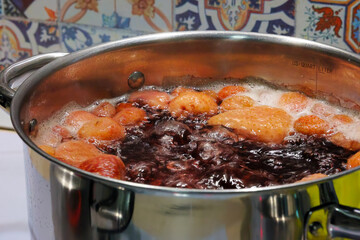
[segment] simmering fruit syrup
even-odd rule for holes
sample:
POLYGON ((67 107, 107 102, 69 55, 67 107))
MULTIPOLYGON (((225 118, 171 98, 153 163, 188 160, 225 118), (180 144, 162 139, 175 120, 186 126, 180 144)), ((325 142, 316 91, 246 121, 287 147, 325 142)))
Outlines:
POLYGON ((357 113, 330 105, 325 102, 310 98, 300 93, 280 90, 261 85, 243 83, 241 86, 229 86, 207 89, 195 89, 183 87, 172 89, 146 88, 115 99, 100 101, 86 108, 80 108, 74 104, 65 108, 48 121, 41 124, 34 140, 42 150, 64 162, 95 174, 127 181, 169 187, 205 189, 235 189, 278 185, 310 180, 328 176, 360 165, 360 154, 356 154, 360 149, 360 119, 357 113))
POLYGON ((237 136, 232 130, 221 126, 206 126, 205 121, 198 118, 188 118, 181 121, 174 120, 167 114, 160 114, 155 118, 149 121, 145 126, 130 130, 123 142, 106 149, 110 153, 119 155, 126 165, 126 180, 136 182, 162 186, 205 189, 230 189, 276 185, 295 182, 310 174, 321 173, 328 175, 337 173, 344 170, 346 161, 354 152, 337 146, 322 137, 307 136, 297 133, 286 138, 284 144, 271 145, 251 140, 245 140, 237 141, 237 136))

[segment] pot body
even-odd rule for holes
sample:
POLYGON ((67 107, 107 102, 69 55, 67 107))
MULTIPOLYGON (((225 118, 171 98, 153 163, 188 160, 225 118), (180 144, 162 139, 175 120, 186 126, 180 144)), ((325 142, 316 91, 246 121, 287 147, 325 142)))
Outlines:
POLYGON ((324 98, 331 102, 353 109, 360 109, 360 59, 355 55, 323 45, 293 38, 226 32, 198 32, 194 33, 169 33, 136 38, 107 44, 68 55, 48 64, 30 76, 20 87, 12 100, 11 117, 15 128, 26 144, 25 149, 29 215, 29 223, 33 239, 292 239, 357 236, 360 226, 359 221, 343 217, 333 220, 333 216, 357 216, 357 212, 352 209, 360 207, 360 172, 355 169, 316 181, 256 189, 228 190, 221 191, 189 190, 149 186, 104 178, 71 167, 47 155, 34 145, 29 136, 34 133, 34 122, 40 123, 70 102, 85 106, 98 99, 115 97, 143 84, 165 87, 182 85, 193 86, 211 85, 218 82, 235 83, 244 78, 248 81, 266 81, 276 85, 302 91, 312 96, 324 98), (145 82, 138 83, 131 77, 136 70, 145 75, 145 82), (347 225, 349 229, 338 230, 347 225))
POLYGON ((25 164, 27 177, 29 224, 33 239, 180 239, 204 239, 208 240, 227 239, 303 239, 307 237, 311 239, 323 239, 330 235, 327 229, 327 218, 329 214, 326 209, 322 209, 311 219, 307 218, 309 211, 317 207, 333 203, 360 208, 359 198, 360 184, 360 176, 359 171, 326 182, 284 190, 262 192, 247 194, 226 194, 220 195, 211 193, 203 195, 176 192, 170 193, 165 193, 148 190, 140 192, 103 183, 74 172, 51 162, 39 155, 29 148, 25 148, 26 156, 25 164), (312 221, 307 224, 320 223, 322 227, 314 236, 310 231, 304 231, 307 221, 312 221))

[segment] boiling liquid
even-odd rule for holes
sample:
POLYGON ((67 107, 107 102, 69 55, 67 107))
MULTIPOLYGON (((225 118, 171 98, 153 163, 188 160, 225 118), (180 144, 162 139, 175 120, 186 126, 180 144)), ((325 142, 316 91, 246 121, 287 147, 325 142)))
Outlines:
POLYGON ((164 114, 156 117, 143 127, 129 132, 124 142, 110 147, 107 151, 118 154, 125 163, 127 172, 126 180, 136 182, 162 186, 205 189, 228 189, 276 185, 294 182, 314 173, 334 174, 344 170, 347 158, 351 156, 353 152, 334 145, 324 138, 309 137, 304 135, 296 134, 287 138, 285 144, 277 145, 271 145, 248 140, 236 141, 232 138, 231 131, 223 127, 207 127, 201 120, 189 118, 181 122, 173 120, 168 115, 164 114), (163 124, 167 125, 164 132, 164 128, 163 124))
MULTIPOLYGON (((102 151, 119 156, 126 165, 126 180, 141 183, 163 186, 186 188, 213 189, 225 189, 254 187, 276 185, 296 182, 306 176, 316 173, 322 173, 328 175, 334 174, 346 169, 346 160, 355 152, 334 145, 324 137, 308 136, 292 132, 285 140, 283 144, 274 145, 243 139, 239 140, 233 131, 222 126, 217 127, 207 126, 206 123, 209 117, 203 116, 191 116, 180 121, 175 119, 166 111, 159 111, 143 106, 138 106, 146 110, 149 121, 142 126, 128 129, 125 140, 117 142, 102 148, 102 151)), ((270 88, 262 85, 243 84, 249 91, 238 94, 250 96, 258 105, 266 105, 274 107, 279 107, 277 103, 283 91, 270 88)), ((77 106, 72 104, 48 121, 40 126, 39 135, 33 140, 40 145, 46 143, 50 129, 58 124, 62 124, 69 112, 81 109, 77 106)), ((355 113, 330 106, 334 114, 347 114, 355 120, 352 124, 336 126, 336 131, 342 131, 349 139, 360 140, 359 134, 354 134, 354 129, 359 129, 359 118, 355 113)), ((311 109, 320 100, 310 99, 307 107, 301 112, 287 112, 292 116, 294 121, 301 116, 312 114, 311 109)), ((126 97, 122 96, 109 101, 114 104, 125 101, 126 97)), ((97 106, 95 104, 84 109, 89 111, 97 106)), ((76 129, 67 129, 76 137, 76 129)), ((211 89, 217 91, 224 86, 216 86, 211 89)), ((54 147, 58 144, 55 140, 54 147)))

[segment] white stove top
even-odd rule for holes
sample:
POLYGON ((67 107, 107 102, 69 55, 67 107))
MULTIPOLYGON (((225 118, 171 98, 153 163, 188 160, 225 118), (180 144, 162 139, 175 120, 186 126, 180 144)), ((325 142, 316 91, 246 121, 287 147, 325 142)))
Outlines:
MULTIPOLYGON (((27 220, 26 189, 25 186, 25 174, 23 154, 23 145, 21 140, 16 133, 12 131, 0 130, 0 195, 1 193, 0 202, 0 240, 30 240, 30 235, 27 220)), ((0 117, 0 126, 5 123, 8 128, 9 118, 7 115, 7 119, 1 117, 2 115, 0 117)))

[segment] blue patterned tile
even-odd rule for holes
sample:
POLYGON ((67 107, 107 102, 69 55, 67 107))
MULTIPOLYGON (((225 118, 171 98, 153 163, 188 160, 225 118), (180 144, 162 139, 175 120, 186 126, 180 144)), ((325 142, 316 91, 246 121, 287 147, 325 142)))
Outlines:
POLYGON ((24 34, 26 30, 25 24, 18 24, 14 22, 5 20, 3 18, 2 23, 0 30, 1 35, 0 44, 1 51, 0 52, 0 62, 1 68, 5 67, 15 62, 26 58, 32 55, 32 50, 31 45, 28 40, 29 40, 24 34))
POLYGON ((119 10, 118 3, 123 0, 109 0, 105 1, 91 0, 86 1, 88 2, 80 1, 64 0, 60 0, 60 21, 70 23, 84 24, 89 25, 96 26, 100 26, 112 28, 116 28, 125 29, 129 28, 130 22, 130 17, 125 17, 119 14, 119 10))
POLYGON ((56 15, 57 11, 57 0, 45 0, 47 1, 41 0, 2 0, 4 4, 4 13, 6 16, 19 17, 24 17, 24 18, 40 20, 55 21, 57 17, 56 15))
POLYGON ((129 28, 130 22, 130 18, 120 16, 117 12, 113 12, 111 15, 103 14, 102 15, 102 26, 112 28, 116 28, 125 29, 129 28))
POLYGON ((0 65, 4 67, 25 58, 42 53, 58 51, 60 50, 59 37, 59 33, 56 24, 48 24, 25 20, 21 21, 17 20, 11 20, 1 19, 0 34, 1 37, 0 42, 0 65))
POLYGON ((126 1, 122 0, 109 0, 105 1, 97 0, 80 1, 64 0, 60 0, 60 8, 61 8, 59 17, 61 22, 81 24, 96 26, 102 26, 111 28, 128 29, 139 31, 155 32, 168 31, 172 31, 172 23, 173 15, 172 0, 165 1, 157 0, 130 0, 126 1))
POLYGON ((16 4, 15 6, 12 2, 4 0, 3 0, 4 10, 5 15, 9 16, 18 17, 20 16, 23 17, 25 16, 17 9, 16 4))
POLYGON ((31 38, 35 39, 39 54, 40 53, 44 53, 58 51, 60 50, 60 42, 58 24, 38 23, 36 27, 35 27, 30 31, 28 31, 28 33, 31 37, 31 38))
POLYGON ((319 0, 306 0, 302 1, 298 1, 296 7, 296 36, 330 45, 350 51, 359 52, 359 41, 358 36, 359 28, 355 26, 360 20, 360 1, 356 0, 357 1, 319 0))
POLYGON ((129 0, 127 1, 119 1, 119 14, 126 17, 130 17, 130 29, 151 32, 156 32, 173 31, 173 10, 174 0, 168 0, 167 1, 161 0, 129 0))
POLYGON ((62 40, 61 42, 63 50, 68 52, 72 52, 86 48, 92 46, 107 42, 135 36, 143 34, 142 32, 137 32, 126 30, 115 29, 107 28, 93 27, 75 24, 61 24, 62 40))
POLYGON ((0 0, 0 15, 4 14, 3 13, 3 5, 2 0, 0 0))
POLYGON ((349 5, 348 10, 349 15, 347 20, 350 24, 351 25, 347 28, 345 40, 347 43, 351 48, 355 48, 357 53, 360 53, 360 0, 349 5))
POLYGON ((205 0, 201 1, 191 0, 176 0, 175 13, 175 20, 176 30, 180 31, 187 30, 227 30, 246 31, 268 33, 293 36, 295 29, 295 0, 272 0, 274 1, 260 0, 230 1, 218 0, 205 0))

